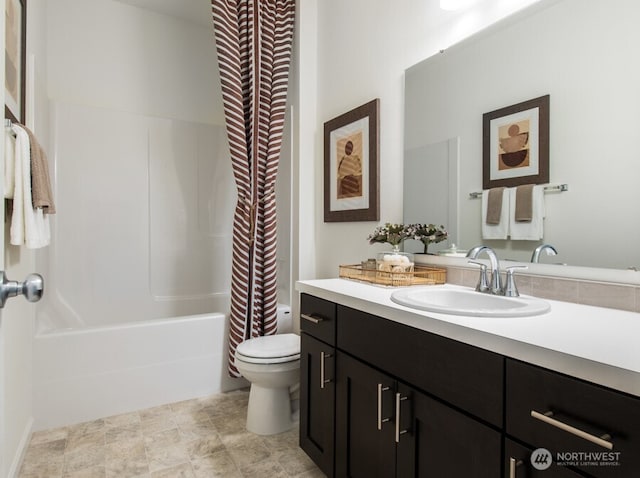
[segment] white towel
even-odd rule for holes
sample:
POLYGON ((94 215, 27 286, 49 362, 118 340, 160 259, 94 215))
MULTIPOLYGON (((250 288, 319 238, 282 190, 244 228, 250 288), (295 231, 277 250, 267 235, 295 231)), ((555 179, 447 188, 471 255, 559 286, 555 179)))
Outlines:
POLYGON ((515 221, 515 212, 516 188, 509 188, 510 206, 509 225, 510 235, 512 240, 539 240, 543 238, 544 233, 543 224, 545 215, 544 194, 544 186, 538 185, 532 189, 532 220, 529 222, 519 222, 515 221))
POLYGON ((15 168, 15 142, 16 140, 13 131, 11 127, 5 127, 5 154, 4 177, 4 198, 11 199, 14 197, 15 181, 15 168))
POLYGON ((501 210, 500 220, 498 224, 487 224, 486 221, 488 201, 489 191, 487 190, 483 191, 482 196, 482 235, 483 239, 507 239, 509 232, 509 218, 510 210, 509 191, 506 187, 503 191, 502 207, 501 210))
POLYGON ((34 249, 44 247, 50 243, 50 229, 48 215, 44 215, 42 209, 34 209, 32 204, 31 185, 30 146, 28 133, 15 123, 12 128, 16 135, 15 150, 15 169, 14 173, 15 183, 12 218, 10 233, 10 243, 14 245, 24 245, 28 248, 34 249))

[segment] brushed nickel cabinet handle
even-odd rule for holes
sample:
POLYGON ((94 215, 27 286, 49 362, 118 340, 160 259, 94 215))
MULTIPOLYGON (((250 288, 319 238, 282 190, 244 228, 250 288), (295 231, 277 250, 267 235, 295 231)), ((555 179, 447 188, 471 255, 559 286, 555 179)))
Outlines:
POLYGON ((305 320, 306 320, 315 324, 318 324, 324 320, 322 317, 315 317, 312 315, 306 314, 302 314, 301 312, 300 317, 305 320))
POLYGON ((608 433, 600 436, 599 437, 579 429, 553 418, 553 412, 551 411, 541 413, 531 409, 531 416, 543 422, 586 440, 605 448, 611 450, 613 449, 613 443, 610 441, 611 437, 608 433))
POLYGON ((320 356, 320 388, 323 389, 325 388, 325 384, 330 382, 330 379, 326 379, 325 376, 325 363, 326 359, 332 357, 332 355, 321 351, 320 356))
POLYGON ((510 457, 509 464, 509 478, 516 478, 516 469, 517 467, 522 465, 523 462, 512 457, 510 457))
POLYGON ((382 412, 383 392, 390 390, 390 387, 386 386, 385 387, 382 383, 378 383, 377 386, 377 429, 382 431, 383 423, 387 422, 391 419, 382 417, 382 412))
POLYGON ((396 443, 400 443, 400 435, 407 433, 408 430, 400 430, 401 412, 401 402, 407 400, 409 397, 402 397, 401 393, 396 393, 396 406, 395 429, 395 439, 396 443))

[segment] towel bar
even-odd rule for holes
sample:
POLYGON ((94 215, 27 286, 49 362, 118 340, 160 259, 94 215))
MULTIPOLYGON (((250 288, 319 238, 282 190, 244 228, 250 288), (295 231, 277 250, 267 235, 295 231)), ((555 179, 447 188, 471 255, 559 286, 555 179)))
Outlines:
MULTIPOLYGON (((550 185, 544 187, 544 193, 551 192, 563 192, 568 191, 568 184, 560 184, 556 185, 550 185)), ((478 191, 469 193, 469 199, 476 199, 481 197, 483 193, 482 191, 478 191)))

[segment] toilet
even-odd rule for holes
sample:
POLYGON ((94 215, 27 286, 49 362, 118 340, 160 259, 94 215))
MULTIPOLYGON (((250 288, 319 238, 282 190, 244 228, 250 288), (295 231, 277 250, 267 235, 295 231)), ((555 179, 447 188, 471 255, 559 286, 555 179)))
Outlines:
MULTIPOLYGON (((271 435, 287 431, 293 426, 290 389, 299 382, 300 353, 300 337, 293 333, 280 333, 275 335, 259 337, 244 341, 237 346, 235 354, 235 365, 238 370, 251 384, 247 414, 246 429, 260 435, 271 435)), ((292 328, 286 322, 291 320, 289 307, 278 306, 278 331, 287 331, 292 328)))

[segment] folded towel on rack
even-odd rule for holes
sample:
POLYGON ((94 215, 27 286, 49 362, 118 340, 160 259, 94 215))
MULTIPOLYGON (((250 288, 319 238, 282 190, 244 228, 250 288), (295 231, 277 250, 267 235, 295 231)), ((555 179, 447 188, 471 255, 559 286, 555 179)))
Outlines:
POLYGON ((544 186, 537 185, 532 188, 531 201, 532 212, 530 222, 516 221, 516 204, 517 188, 511 188, 509 191, 510 196, 511 210, 509 224, 509 229, 511 240, 539 240, 543 238, 544 232, 544 219, 545 215, 544 192, 544 186))
POLYGON ((14 171, 15 165, 15 137, 11 126, 7 126, 5 129, 5 152, 4 175, 4 199, 12 199, 14 195, 15 183, 14 171))
POLYGON ((503 197, 504 187, 497 188, 493 188, 488 191, 487 208, 486 219, 485 223, 492 225, 496 225, 500 223, 500 218, 502 210, 503 201, 503 197))
POLYGON ((31 172, 31 189, 33 208, 42 208, 44 214, 55 214, 56 211, 52 192, 47 158, 46 154, 42 148, 33 132, 24 125, 19 125, 26 131, 29 136, 30 146, 31 172))
POLYGON ((487 218, 489 206, 489 191, 483 191, 482 198, 482 235, 483 239, 507 239, 509 231, 509 214, 510 208, 508 191, 506 188, 502 188, 502 193, 497 196, 496 201, 499 201, 501 205, 499 219, 497 224, 491 224, 487 222, 487 218))
POLYGON ((516 187, 515 200, 515 222, 531 222, 533 217, 533 194, 534 184, 529 184, 516 187))
POLYGON ((31 189, 31 156, 29 135, 21 126, 14 124, 12 128, 16 135, 15 152, 15 186, 10 231, 10 243, 14 245, 24 245, 28 248, 39 248, 48 245, 50 241, 50 229, 48 215, 43 214, 43 208, 33 208, 31 189))

